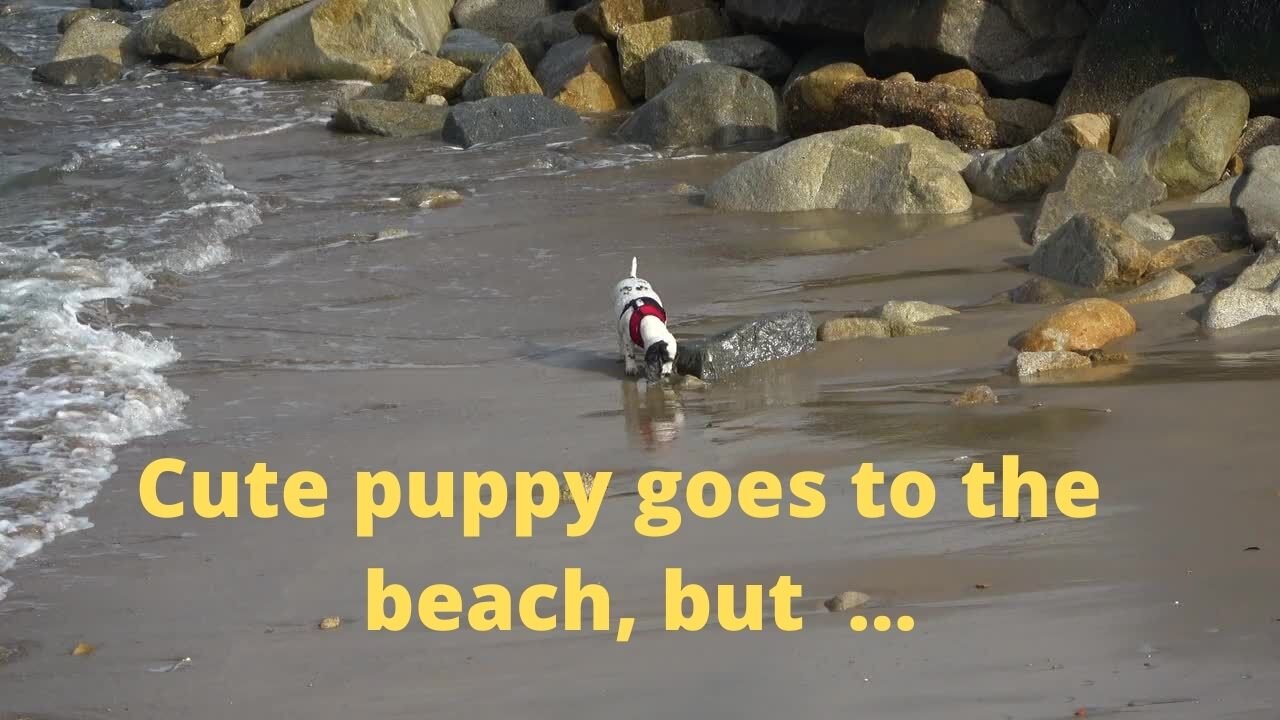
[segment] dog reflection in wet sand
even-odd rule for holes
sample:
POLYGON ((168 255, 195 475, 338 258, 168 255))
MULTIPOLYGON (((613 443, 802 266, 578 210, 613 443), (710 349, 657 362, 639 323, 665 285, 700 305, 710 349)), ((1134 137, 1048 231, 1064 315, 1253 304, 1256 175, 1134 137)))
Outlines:
POLYGON ((640 383, 622 382, 624 418, 627 434, 642 441, 644 447, 650 449, 673 442, 678 436, 685 423, 684 413, 679 397, 671 388, 651 382, 642 388, 640 383))

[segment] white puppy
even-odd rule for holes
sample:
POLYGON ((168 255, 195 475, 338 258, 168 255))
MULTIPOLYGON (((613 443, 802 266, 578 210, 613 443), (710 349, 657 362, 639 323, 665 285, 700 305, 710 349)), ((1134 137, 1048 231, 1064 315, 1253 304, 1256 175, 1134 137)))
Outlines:
POLYGON ((614 311, 617 318, 619 350, 624 360, 627 376, 637 376, 641 374, 641 366, 637 361, 638 353, 643 352, 643 371, 648 381, 656 381, 672 373, 677 347, 675 338, 666 328, 666 314, 660 298, 647 281, 636 276, 637 262, 633 257, 630 277, 624 279, 616 285, 614 311))

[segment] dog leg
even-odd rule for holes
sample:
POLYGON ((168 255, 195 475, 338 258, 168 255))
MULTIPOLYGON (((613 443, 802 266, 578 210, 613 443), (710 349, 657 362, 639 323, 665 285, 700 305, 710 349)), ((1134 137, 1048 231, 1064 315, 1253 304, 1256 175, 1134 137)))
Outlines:
POLYGON ((641 374, 641 369, 635 358, 634 346, 627 342, 624 352, 625 364, 625 371, 628 377, 635 377, 641 374))

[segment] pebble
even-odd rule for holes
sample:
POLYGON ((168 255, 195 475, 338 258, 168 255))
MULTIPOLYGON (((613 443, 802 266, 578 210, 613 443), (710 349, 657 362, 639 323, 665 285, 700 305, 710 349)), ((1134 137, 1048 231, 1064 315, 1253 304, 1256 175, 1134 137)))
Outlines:
POLYGON ((338 628, 341 624, 341 618, 338 616, 328 616, 321 620, 318 625, 319 629, 324 630, 330 630, 338 628))
POLYGON ((999 403, 998 397, 992 388, 986 385, 977 385, 966 390, 958 397, 954 398, 950 401, 951 405, 958 407, 969 407, 983 405, 995 405, 999 403))
POLYGON ((870 596, 861 592, 853 591, 848 591, 837 594, 824 602, 824 607, 831 612, 841 612, 857 608, 865 604, 870 601, 870 596))
POLYGON ((71 652, 72 656, 87 656, 93 654, 96 649, 93 645, 83 642, 79 642, 71 652))
POLYGON ((436 209, 461 204, 465 198, 458 191, 450 189, 428 188, 417 188, 407 193, 403 202, 413 207, 436 209))

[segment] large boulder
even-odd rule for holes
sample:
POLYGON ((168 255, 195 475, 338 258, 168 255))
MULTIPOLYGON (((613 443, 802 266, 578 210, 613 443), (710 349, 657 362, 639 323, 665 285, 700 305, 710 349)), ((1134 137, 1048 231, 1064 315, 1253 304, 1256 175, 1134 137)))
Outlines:
POLYGON ((122 66, 99 55, 50 62, 37 66, 33 71, 32 76, 35 80, 53 85, 72 87, 90 87, 108 83, 120 78, 123 71, 122 66))
POLYGON ((630 108, 630 102, 623 88, 620 74, 611 50, 606 42, 596 36, 582 35, 556 45, 549 50, 538 67, 535 78, 547 96, 581 113, 601 113, 630 108))
POLYGON ((831 209, 884 214, 944 214, 964 212, 972 206, 972 196, 959 172, 970 162, 970 156, 949 142, 941 140, 925 129, 912 126, 895 129, 866 125, 809 136, 749 159, 712 183, 704 198, 708 207, 724 210, 779 212, 831 209))
POLYGON ((666 89, 636 111, 618 130, 618 135, 626 141, 647 144, 658 148, 681 147, 705 147, 722 148, 745 142, 772 139, 779 130, 777 99, 771 86, 764 80, 743 70, 710 63, 687 66, 666 89))
POLYGON ((1232 194, 1231 201, 1234 214, 1245 225, 1247 233, 1255 248, 1260 248, 1269 242, 1280 243, 1280 146, 1270 146, 1257 151, 1248 161, 1245 174, 1240 178, 1232 194))
POLYGON ((575 26, 582 34, 593 34, 612 40, 618 38, 625 27, 702 9, 715 9, 717 4, 712 0, 592 0, 576 12, 575 26))
POLYGON ((1137 169, 1123 164, 1112 155, 1098 150, 1082 149, 1077 154, 1065 172, 1053 182, 1037 209, 1032 232, 1032 243, 1038 244, 1050 236, 1078 213, 1088 212, 1121 224, 1131 213, 1149 209, 1166 198, 1165 186, 1137 169))
POLYGON ((1074 302, 1054 312, 1014 340, 1013 347, 1024 352, 1056 352, 1060 351, 1087 352, 1101 349, 1109 343, 1136 333, 1137 327, 1134 318, 1124 307, 1113 301, 1100 298, 1091 298, 1074 302))
POLYGON ((438 95, 450 101, 460 95, 464 84, 472 74, 469 70, 432 55, 421 53, 410 58, 398 66, 387 82, 383 99, 396 101, 422 102, 429 96, 438 95))
POLYGON ((1073 285, 1097 289, 1133 284, 1142 279, 1149 269, 1151 260, 1150 251, 1134 238, 1119 224, 1105 217, 1084 213, 1074 216, 1053 234, 1035 247, 1029 268, 1033 273, 1073 285))
POLYGON ((446 35, 437 53, 438 56, 473 72, 477 72, 487 63, 500 54, 505 44, 489 36, 474 30, 459 28, 451 31, 446 35))
POLYGON ((554 0, 457 0, 452 12, 456 25, 461 28, 476 30, 504 42, 514 42, 524 28, 539 18, 553 14, 556 10, 554 0))
POLYGON ((147 57, 170 58, 191 62, 197 62, 217 56, 244 37, 245 27, 238 0, 177 0, 138 25, 132 43, 137 52, 147 57))
POLYGON ((986 98, 983 105, 984 113, 995 122, 996 128, 995 147, 1010 147, 1020 145, 1030 141, 1053 124, 1055 113, 1053 106, 1028 99, 1018 99, 986 98))
POLYGON ((227 54, 224 64, 233 72, 255 78, 281 80, 355 79, 376 82, 384 81, 402 61, 422 51, 437 52, 450 26, 449 11, 454 0, 313 0, 307 4, 269 20, 248 35, 227 54))
POLYGON ((988 87, 1007 95, 1052 94, 1069 75, 1078 50, 1094 20, 1086 4, 1075 0, 907 0, 878 3, 866 29, 866 50, 876 66, 904 68, 925 76, 962 67, 974 70, 988 87))
POLYGON ((466 80, 461 94, 464 100, 471 101, 494 97, 542 93, 542 88, 527 67, 517 48, 513 44, 507 43, 498 54, 466 80))
POLYGON ((1112 151, 1121 160, 1165 183, 1170 196, 1177 197, 1202 192, 1217 183, 1234 153, 1249 114, 1249 98, 1244 89, 1234 82, 1194 78, 1177 78, 1157 85, 1134 99, 1122 113, 1112 151))
POLYGON ((1255 111, 1280 112, 1280 4, 1270 0, 1199 0, 1195 8, 1194 16, 1199 25, 1204 44, 1222 76, 1238 83, 1249 93, 1255 111))
POLYGON ((582 125, 581 118, 572 110, 541 95, 526 94, 491 98, 473 102, 462 103, 451 108, 442 131, 442 137, 445 142, 467 148, 482 143, 488 143, 535 134, 549 130, 582 125))
POLYGON ((1080 149, 1091 149, 1107 152, 1110 142, 1110 117, 1105 115, 1079 115, 1066 118, 1021 146, 988 152, 974 159, 964 172, 964 177, 975 194, 997 202, 1031 201, 1040 198, 1050 186, 1071 164, 1080 149))
POLYGON ((817 38, 847 42, 854 40, 860 47, 864 32, 877 0, 726 0, 725 7, 731 18, 749 31, 788 35, 810 42, 817 38))
POLYGON ((643 98, 645 91, 645 62, 651 54, 667 43, 678 40, 707 40, 721 37, 731 34, 729 25, 718 11, 713 9, 702 9, 626 26, 619 32, 617 46, 624 87, 631 98, 643 98))
POLYGON ((990 148, 997 142, 997 124, 984 112, 984 99, 976 93, 949 85, 901 80, 877 80, 856 77, 851 68, 836 96, 831 98, 831 81, 828 73, 819 71, 798 79, 787 94, 787 127, 793 135, 800 136, 858 125, 881 125, 887 127, 920 126, 966 150, 990 148), (812 106, 806 101, 814 97, 820 98, 821 104, 812 106), (829 112, 819 111, 830 97, 831 101, 829 112), (826 85, 816 91, 810 85, 826 85))
POLYGON ((339 104, 332 121, 334 129, 345 132, 379 135, 389 137, 406 137, 439 134, 449 113, 448 108, 415 102, 391 101, 375 99, 352 99, 339 104))
POLYGON ((113 23, 94 20, 81 20, 68 28, 55 52, 54 61, 65 60, 82 57, 101 56, 117 64, 126 65, 133 64, 137 59, 128 40, 130 36, 129 28, 113 23))
POLYGON ((690 65, 702 63, 711 63, 743 69, 776 84, 785 79, 791 70, 793 62, 786 52, 772 42, 760 36, 748 35, 701 41, 682 40, 669 43, 651 54, 645 62, 645 97, 651 99, 667 87, 684 68, 690 65))
POLYGON ((698 377, 708 383, 726 379, 734 373, 764 363, 779 360, 812 351, 816 348, 816 329, 809 313, 797 310, 766 315, 703 340, 682 342, 678 347, 675 367, 676 373, 698 377))
POLYGON ((580 35, 574 25, 575 12, 571 11, 562 11, 539 19, 528 25, 517 37, 514 42, 529 68, 537 68, 548 51, 557 44, 568 41, 580 35))
POLYGON ((1212 331, 1230 328, 1258 318, 1280 315, 1280 245, 1270 243, 1258 256, 1255 262, 1239 275, 1234 284, 1216 294, 1210 303, 1203 319, 1204 326, 1212 331))
POLYGON ((246 32, 253 30, 267 21, 307 3, 310 0, 253 0, 242 12, 246 29, 246 32))

